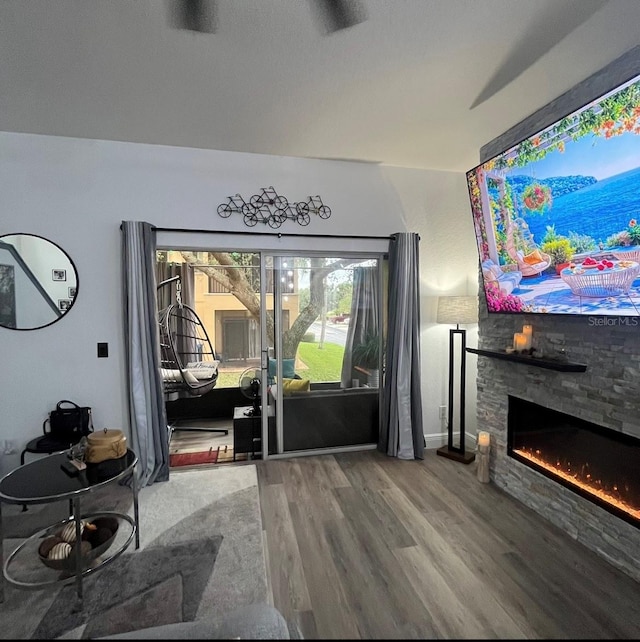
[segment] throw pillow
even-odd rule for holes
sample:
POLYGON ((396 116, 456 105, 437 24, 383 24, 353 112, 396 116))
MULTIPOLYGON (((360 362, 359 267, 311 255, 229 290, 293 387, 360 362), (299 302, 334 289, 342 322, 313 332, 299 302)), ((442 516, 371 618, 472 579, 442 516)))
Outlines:
POLYGON ((217 359, 209 362, 189 362, 185 371, 198 380, 204 380, 213 378, 217 375, 219 362, 217 359))
MULTIPOLYGON (((182 370, 182 374, 184 378, 185 381, 189 384, 198 384, 199 382, 199 378, 193 374, 188 370, 182 370)), ((209 376, 213 377, 215 373, 214 373, 209 376)))
POLYGON ((283 378, 283 396, 288 396, 295 392, 310 392, 310 379, 299 379, 283 378))
POLYGON ((523 257, 524 262, 530 265, 533 265, 543 261, 543 258, 538 248, 527 255, 523 257))
POLYGON ((192 374, 188 370, 170 369, 161 368, 161 374, 164 381, 181 383, 184 379, 189 384, 198 384, 198 379, 192 374))
MULTIPOLYGON (((295 359, 291 358, 292 359, 282 359, 282 375, 283 379, 287 378, 292 379, 295 377, 295 359)), ((270 378, 276 377, 277 371, 277 360, 270 357, 268 367, 268 373, 270 378)))
POLYGON ((181 381, 181 373, 179 369, 173 369, 161 368, 161 374, 164 381, 174 382, 181 381))
POLYGON ((495 274, 491 270, 487 268, 483 268, 483 270, 482 270, 485 281, 494 281, 497 279, 496 278, 495 274))

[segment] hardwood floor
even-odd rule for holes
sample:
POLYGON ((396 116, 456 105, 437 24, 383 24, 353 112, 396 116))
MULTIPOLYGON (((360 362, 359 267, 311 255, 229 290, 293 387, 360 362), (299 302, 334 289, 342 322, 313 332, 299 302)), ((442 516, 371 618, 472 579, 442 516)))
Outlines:
POLYGON ((475 475, 475 464, 465 465, 438 456, 430 449, 422 461, 402 461, 374 451, 255 462, 257 466, 269 576, 274 604, 289 620, 295 621, 306 639, 640 639, 640 585, 493 485, 479 483, 475 475))

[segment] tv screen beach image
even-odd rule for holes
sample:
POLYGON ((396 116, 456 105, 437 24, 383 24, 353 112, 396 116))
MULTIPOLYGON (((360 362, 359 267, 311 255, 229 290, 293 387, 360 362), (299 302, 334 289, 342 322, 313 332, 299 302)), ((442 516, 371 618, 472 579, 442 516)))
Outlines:
POLYGON ((487 305, 490 312, 521 313, 640 316, 640 75, 466 173, 487 305))

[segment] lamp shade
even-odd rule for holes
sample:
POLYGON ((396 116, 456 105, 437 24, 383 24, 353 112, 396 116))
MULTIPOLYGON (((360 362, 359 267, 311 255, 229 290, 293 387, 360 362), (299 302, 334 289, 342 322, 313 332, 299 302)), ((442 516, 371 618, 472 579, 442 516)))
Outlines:
POLYGON ((465 324, 476 323, 478 319, 478 299, 474 296, 443 296, 438 298, 437 319, 437 323, 446 324, 465 324))

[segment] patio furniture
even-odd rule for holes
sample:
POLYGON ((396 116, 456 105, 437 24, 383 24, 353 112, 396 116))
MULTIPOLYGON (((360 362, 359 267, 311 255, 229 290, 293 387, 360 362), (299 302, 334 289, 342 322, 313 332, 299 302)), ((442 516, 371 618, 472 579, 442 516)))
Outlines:
POLYGON ((610 252, 616 259, 621 260, 628 260, 635 261, 640 263, 640 246, 630 246, 626 247, 621 247, 611 248, 610 252))
POLYGON ((583 267, 579 265, 563 269, 560 274, 561 278, 568 284, 573 294, 588 297, 602 297, 617 296, 628 292, 633 282, 640 273, 640 262, 623 260, 615 262, 613 267, 600 270, 594 267, 583 267))
POLYGON ((537 276, 551 264, 551 256, 538 249, 536 249, 525 256, 521 251, 516 251, 514 259, 519 269, 522 273, 523 277, 537 276))
POLYGON ((508 266, 501 266, 497 264, 491 259, 485 259, 481 265, 485 283, 496 282, 499 288, 503 294, 508 295, 519 286, 523 275, 521 271, 517 270, 516 264, 511 268, 508 266))
POLYGON ((551 264, 551 257, 537 248, 525 255, 522 251, 516 249, 513 234, 513 224, 509 224, 507 228, 506 251, 509 256, 516 264, 523 277, 527 277, 539 275, 543 271, 551 264))

